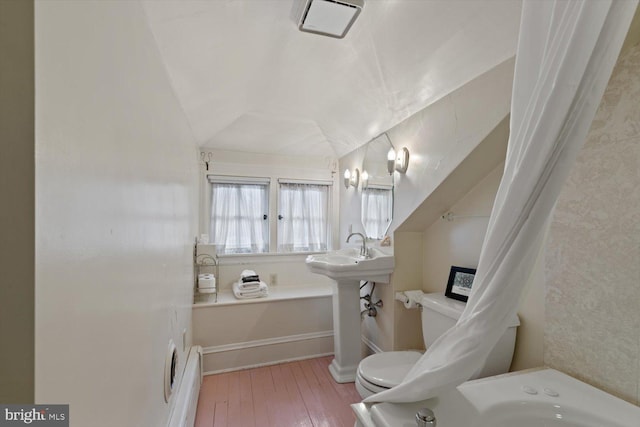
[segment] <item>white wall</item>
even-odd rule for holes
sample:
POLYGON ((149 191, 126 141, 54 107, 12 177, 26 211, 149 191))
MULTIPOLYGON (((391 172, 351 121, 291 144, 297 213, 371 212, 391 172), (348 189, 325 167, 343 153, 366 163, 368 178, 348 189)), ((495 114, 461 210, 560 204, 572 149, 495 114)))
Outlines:
POLYGON ((455 91, 440 101, 390 130, 389 136, 395 147, 407 147, 412 154, 409 168, 406 175, 397 174, 395 207, 392 230, 401 225, 411 214, 444 180, 496 127, 510 112, 514 59, 509 59, 455 91))
POLYGON ((284 299, 262 299, 216 305, 195 305, 193 313, 193 341, 203 347, 203 364, 205 372, 215 372, 233 370, 259 365, 267 365, 293 359, 304 359, 333 353, 332 294, 325 291, 324 294, 306 298, 284 299))
MULTIPOLYGON (((509 113, 513 75, 514 60, 510 59, 502 63, 416 114, 388 131, 389 138, 396 149, 407 147, 410 152, 410 163, 406 174, 395 173, 395 196, 394 217, 389 231, 391 235, 413 212, 509 113)), ((352 224, 360 229, 360 191, 356 192, 352 187, 346 190, 341 187, 340 236, 346 238, 348 225, 352 224)), ((347 168, 361 168, 366 149, 362 147, 340 159, 339 168, 341 173, 347 168)))
MULTIPOLYGON (((586 142, 558 199, 551 223, 544 262, 546 281, 545 285, 544 363, 620 397, 636 405, 640 405, 640 287, 637 280, 640 275, 640 132, 640 44, 620 56, 592 124, 586 142)), ((640 9, 635 20, 636 36, 640 27, 640 9)))
MULTIPOLYGON (((395 239, 396 266, 390 287, 383 285, 376 289, 377 298, 383 298, 385 306, 379 311, 377 319, 367 318, 364 322, 364 334, 376 345, 386 351, 403 345, 401 337, 394 337, 394 312, 393 291, 420 288, 422 284, 422 270, 398 255, 401 251, 408 256, 418 248, 421 252, 423 227, 405 227, 400 235, 396 230, 409 220, 412 214, 456 169, 500 124, 504 125, 504 119, 509 114, 514 61, 512 59, 502 63, 391 129, 388 134, 395 148, 407 147, 411 153, 409 166, 406 176, 395 172, 394 217, 389 232, 395 239)), ((340 186, 340 242, 344 247, 350 224, 355 231, 362 231, 360 216, 360 191, 350 187, 340 186)), ((362 147, 340 158, 339 168, 341 174, 345 169, 361 168, 366 148, 362 147)), ((493 168, 500 160, 493 159, 504 155, 503 151, 494 156, 483 153, 480 157, 490 159, 493 168)), ((491 147, 504 146, 504 141, 493 141, 500 138, 489 138, 491 147)), ((486 170, 486 164, 479 167, 486 170)))
POLYGON ((423 288, 424 292, 444 292, 452 265, 469 268, 477 268, 481 249, 488 225, 489 218, 495 197, 503 172, 504 164, 501 164, 480 181, 472 190, 450 207, 449 211, 459 217, 451 221, 438 219, 424 231, 423 238, 424 256, 422 266, 423 288), (481 216, 479 217, 464 217, 466 216, 481 216))
POLYGON ((220 150, 203 147, 200 152, 205 153, 205 159, 211 154, 211 159, 208 170, 201 164, 200 211, 200 233, 209 233, 211 189, 206 177, 209 174, 242 177, 253 177, 270 178, 269 199, 270 252, 277 252, 277 223, 275 219, 279 213, 277 203, 278 178, 333 181, 330 218, 333 226, 332 240, 334 246, 338 246, 336 241, 338 234, 338 194, 337 159, 330 156, 324 157, 311 157, 262 154, 220 150))
MULTIPOLYGON (((36 401, 42 403, 70 403, 71 426, 165 426, 171 407, 163 399, 164 358, 170 338, 182 350, 182 330, 187 330, 187 345, 190 340, 192 289, 192 241, 197 232, 198 152, 188 124, 174 96, 139 2, 36 1, 36 401)), ((179 373, 187 356, 181 351, 179 373)))
POLYGON ((33 403, 34 323, 34 194, 35 190, 33 169, 34 161, 34 69, 33 27, 34 9, 33 3, 28 1, 0 1, 0 139, 2 146, 0 157, 0 198, 2 205, 0 213, 0 340, 2 347, 0 354, 0 403, 33 403))

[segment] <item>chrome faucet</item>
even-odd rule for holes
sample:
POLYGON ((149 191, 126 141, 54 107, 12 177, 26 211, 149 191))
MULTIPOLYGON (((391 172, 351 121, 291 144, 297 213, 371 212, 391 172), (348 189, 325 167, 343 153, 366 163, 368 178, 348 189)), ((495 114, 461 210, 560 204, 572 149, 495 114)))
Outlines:
POLYGON ((350 233, 346 240, 347 244, 349 242, 351 237, 355 235, 360 236, 362 240, 362 244, 360 250, 360 256, 364 258, 368 258, 369 256, 369 251, 366 245, 366 238, 362 233, 356 232, 354 233, 350 233))
POLYGON ((416 422, 418 427, 436 427, 436 418, 434 412, 428 408, 421 408, 416 414, 416 422))

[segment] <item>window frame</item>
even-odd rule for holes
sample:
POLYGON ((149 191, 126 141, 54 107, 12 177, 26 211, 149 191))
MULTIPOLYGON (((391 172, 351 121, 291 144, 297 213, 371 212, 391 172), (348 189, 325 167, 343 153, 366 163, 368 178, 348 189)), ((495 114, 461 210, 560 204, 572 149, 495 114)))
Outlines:
POLYGON ((208 171, 203 168, 199 201, 200 205, 200 213, 199 226, 200 234, 211 234, 210 230, 211 214, 211 186, 207 176, 213 176, 230 180, 245 180, 260 179, 269 180, 269 251, 260 253, 238 254, 219 254, 220 257, 304 256, 306 254, 319 252, 278 252, 277 248, 278 232, 278 220, 279 180, 294 183, 330 183, 329 199, 330 243, 328 250, 332 250, 339 239, 339 213, 338 209, 340 197, 337 174, 335 170, 318 168, 308 169, 284 166, 231 163, 212 163, 208 171), (297 178, 285 178, 292 175, 297 178), (242 175, 235 172, 242 171, 242 175))
POLYGON ((334 200, 333 194, 334 184, 333 180, 306 180, 298 179, 278 178, 277 183, 277 197, 276 201, 277 205, 276 230, 275 240, 276 246, 276 253, 285 254, 300 254, 316 252, 317 251, 283 251, 279 250, 280 234, 281 196, 282 198, 281 186, 289 184, 298 185, 323 186, 327 186, 327 228, 326 243, 327 247, 326 251, 333 250, 334 235, 336 219, 333 214, 334 200))
POLYGON ((271 216, 271 179, 267 177, 247 177, 207 174, 206 177, 208 183, 207 190, 208 196, 207 205, 208 203, 207 216, 205 222, 207 226, 206 228, 211 240, 213 234, 211 229, 212 217, 212 213, 211 209, 213 186, 215 184, 248 185, 261 185, 265 187, 266 205, 267 225, 266 226, 267 232, 266 241, 267 239, 266 251, 262 252, 249 252, 227 253, 219 254, 223 256, 236 255, 253 255, 269 253, 271 251, 272 231, 270 226, 271 216))

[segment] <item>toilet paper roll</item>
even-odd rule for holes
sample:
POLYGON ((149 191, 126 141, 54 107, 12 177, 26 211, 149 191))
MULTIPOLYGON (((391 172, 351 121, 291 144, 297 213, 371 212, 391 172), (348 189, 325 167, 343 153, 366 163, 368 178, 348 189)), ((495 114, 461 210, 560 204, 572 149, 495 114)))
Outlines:
POLYGON ((410 309, 418 308, 420 306, 420 302, 424 294, 421 290, 412 290, 408 291, 403 291, 406 297, 406 301, 404 303, 405 308, 410 309))
POLYGON ((198 278, 214 278, 214 275, 209 273, 210 274, 200 274, 199 273, 198 278))
POLYGON ((216 284, 216 280, 214 276, 210 277, 199 277, 198 280, 198 288, 200 289, 215 288, 216 284))
POLYGON ((200 288, 198 289, 199 293, 205 294, 214 293, 216 292, 216 288, 214 287, 212 288, 200 288))

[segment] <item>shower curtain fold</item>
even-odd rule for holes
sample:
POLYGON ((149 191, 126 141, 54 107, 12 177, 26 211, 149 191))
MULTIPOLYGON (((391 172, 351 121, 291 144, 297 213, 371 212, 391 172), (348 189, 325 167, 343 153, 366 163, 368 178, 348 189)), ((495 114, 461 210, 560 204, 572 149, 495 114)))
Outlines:
POLYGON ((428 399, 469 379, 479 369, 517 311, 520 299, 543 240, 546 224, 565 180, 583 144, 638 4, 637 0, 596 1, 586 0, 548 1, 524 0, 514 78, 510 123, 511 131, 504 174, 496 196, 472 291, 465 310, 456 325, 436 340, 398 386, 365 399, 365 402, 408 402, 428 399))

